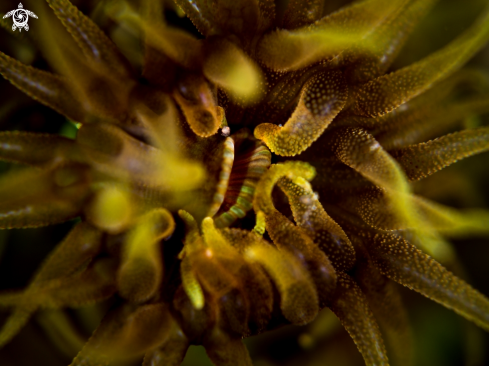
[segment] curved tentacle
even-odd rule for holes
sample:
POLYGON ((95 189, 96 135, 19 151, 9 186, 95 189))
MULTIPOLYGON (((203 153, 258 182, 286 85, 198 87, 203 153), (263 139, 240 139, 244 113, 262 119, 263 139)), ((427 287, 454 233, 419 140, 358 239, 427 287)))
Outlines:
POLYGON ((282 156, 294 156, 304 151, 315 141, 316 141, 344 106, 346 102, 348 91, 344 80, 343 75, 340 71, 330 71, 328 72, 320 72, 309 80, 304 86, 301 92, 299 102, 291 117, 283 127, 268 123, 264 123, 257 126, 254 131, 255 137, 262 140, 270 149, 273 152, 282 156))
POLYGON ((221 169, 219 173, 219 177, 218 181, 216 185, 215 192, 213 196, 213 201, 207 213, 207 216, 213 217, 218 211, 223 203, 227 192, 230 181, 230 177, 234 163, 235 157, 235 142, 233 138, 227 137, 223 143, 224 146, 222 156, 221 169))
POLYGON ((246 259, 261 265, 268 273, 277 287, 280 294, 280 308, 285 318, 293 324, 307 324, 315 318, 319 310, 317 292, 313 285, 309 274, 300 261, 287 251, 279 251, 254 234, 253 233, 252 241, 243 252, 246 259))
POLYGON ((347 236, 338 224, 327 214, 319 201, 317 196, 306 182, 301 182, 298 178, 294 182, 288 179, 281 179, 278 186, 286 193, 297 225, 302 228, 313 241, 328 256, 336 270, 346 271, 351 269, 355 261, 355 251, 350 241, 347 236))
POLYGON ((194 133, 201 137, 208 137, 214 135, 218 130, 221 125, 224 118, 224 110, 218 106, 209 84, 202 76, 189 74, 180 80, 174 94, 176 101, 182 110, 187 122, 194 133))
MULTIPOLYGON (((410 188, 402 170, 397 163, 381 146, 369 133, 362 129, 356 128, 348 128, 335 131, 335 141, 334 152, 339 159, 379 187, 373 191, 382 195, 388 203, 394 216, 391 218, 387 217, 388 221, 394 221, 411 228, 425 228, 414 208, 410 199, 410 188)), ((363 215, 365 220, 376 225, 383 225, 375 215, 370 215, 372 206, 365 202, 361 201, 357 208, 363 215)), ((371 190, 367 190, 363 195, 356 196, 368 199, 372 198, 371 190)))
POLYGON ((280 250, 289 252, 299 259, 312 275, 313 282, 317 289, 320 307, 323 307, 329 299, 336 285, 336 272, 327 256, 319 248, 306 231, 301 228, 296 226, 275 208, 271 199, 271 193, 274 186, 284 175, 298 181, 303 176, 310 179, 314 173, 314 169, 307 164, 296 163, 292 163, 273 165, 262 178, 258 185, 254 202, 254 207, 256 212, 263 212, 265 216, 265 226, 267 231, 275 244, 280 250))
POLYGON ((163 279, 163 264, 158 244, 160 240, 172 234, 175 227, 175 223, 170 212, 163 208, 151 211, 140 218, 138 223, 131 231, 128 235, 124 247, 121 264, 119 268, 117 281, 120 295, 132 302, 142 303, 155 295, 159 288, 163 279))

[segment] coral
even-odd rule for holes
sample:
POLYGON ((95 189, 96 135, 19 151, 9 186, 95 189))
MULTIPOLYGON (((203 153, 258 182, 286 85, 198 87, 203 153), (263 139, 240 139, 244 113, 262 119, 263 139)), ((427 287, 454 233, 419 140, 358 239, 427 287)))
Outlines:
MULTIPOLYGON (((35 35, 54 72, 43 71, 0 52, 0 74, 18 89, 66 118, 76 129, 76 137, 20 131, 0 131, 0 160, 30 166, 5 173, 0 180, 0 229, 34 228, 76 220, 76 224, 46 259, 25 289, 0 292, 0 306, 11 311, 0 332, 0 347, 11 341, 38 310, 78 308, 101 303, 109 309, 70 365, 117 365, 136 360, 145 366, 180 365, 190 345, 202 345, 215 366, 253 364, 242 339, 289 325, 308 325, 329 310, 339 319, 358 349, 366 365, 413 364, 409 323, 396 282, 450 309, 485 330, 489 330, 489 299, 446 268, 457 270, 458 261, 446 238, 489 234, 489 211, 482 209, 457 209, 432 201, 415 191, 417 183, 462 159, 489 150, 489 127, 460 129, 458 121, 489 112, 489 84, 483 73, 461 69, 489 40, 489 6, 482 10, 475 22, 444 47, 409 65, 392 70, 392 64, 417 23, 436 5, 434 0, 361 0, 325 15, 323 0, 290 0, 283 10, 273 0, 175 0, 174 11, 184 12, 202 35, 201 39, 166 22, 163 1, 142 0, 138 5, 115 0, 101 6, 109 19, 139 33, 144 49, 124 55, 98 25, 67 0, 47 0, 35 9, 42 31, 35 35)), ((80 337, 72 325, 62 326, 61 311, 54 320, 64 337, 80 337)))

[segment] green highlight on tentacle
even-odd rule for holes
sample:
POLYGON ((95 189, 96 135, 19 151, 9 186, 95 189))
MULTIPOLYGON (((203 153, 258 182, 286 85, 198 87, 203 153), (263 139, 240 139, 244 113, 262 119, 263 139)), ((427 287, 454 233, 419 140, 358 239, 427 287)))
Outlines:
POLYGON ((489 38, 489 8, 488 6, 473 25, 448 45, 422 60, 404 68, 371 81, 361 88, 356 94, 356 103, 355 112, 368 117, 374 117, 383 115, 395 109, 428 89, 435 83, 445 78, 457 70, 485 44, 489 38))
POLYGON ((154 2, 147 1, 142 7, 142 15, 127 2, 119 2, 110 4, 107 10, 110 15, 118 22, 139 30, 144 34, 145 50, 145 57, 144 62, 145 70, 144 74, 151 77, 152 82, 154 76, 158 80, 162 78, 168 77, 168 75, 162 75, 158 76, 157 73, 161 74, 161 69, 162 65, 173 68, 177 65, 192 70, 197 71, 201 67, 203 59, 203 42, 197 39, 193 36, 179 29, 166 25, 165 21, 162 17, 163 12, 162 8, 163 4, 159 4, 154 2), (158 65, 156 61, 164 63, 158 65), (168 63, 167 60, 171 60, 172 64, 168 63), (152 60, 149 56, 154 57, 152 60))
POLYGON ((432 201, 427 200, 418 196, 413 196, 412 199, 414 207, 427 227, 431 227, 435 231, 445 236, 452 237, 465 237, 489 234, 489 211, 486 209, 456 209, 442 205, 432 201))
POLYGON ((271 196, 273 188, 282 177, 286 177, 290 179, 301 177, 309 181, 313 179, 315 175, 315 169, 310 165, 306 163, 293 161, 272 165, 268 170, 266 174, 262 176, 256 189, 253 204, 254 209, 257 214, 261 211, 266 215, 275 211, 271 196))
MULTIPOLYGON (((398 220, 404 223, 407 227, 416 228, 421 224, 411 205, 409 198, 410 192, 410 188, 402 170, 396 162, 369 133, 362 129, 356 128, 348 128, 335 131, 335 142, 334 151, 337 157, 344 163, 381 188, 382 193, 385 194, 398 220)), ((368 209, 368 205, 362 205, 358 207, 359 210, 368 209)))
POLYGON ((142 182, 146 186, 157 188, 161 191, 167 190, 180 191, 189 190, 199 185, 204 177, 203 167, 194 161, 187 160, 171 147, 167 146, 168 150, 163 150, 141 142, 118 127, 111 124, 91 124, 84 125, 79 129, 76 140, 81 148, 85 158, 95 170, 118 178, 124 183, 134 181, 142 182), (133 164, 135 158, 139 164, 133 164))
MULTIPOLYGON (((431 239, 433 230, 442 223, 447 224, 444 220, 437 222, 443 216, 442 212, 446 211, 445 216, 451 210, 423 210, 422 202, 412 195, 410 187, 402 169, 393 157, 389 155, 373 137, 363 129, 354 128, 336 130, 336 143, 334 150, 338 158, 347 165, 354 169, 377 186, 377 188, 366 190, 348 199, 353 210, 357 211, 366 223, 375 228, 385 230, 397 230, 410 229, 415 231, 420 240, 419 244, 429 252, 433 251, 431 239), (441 215, 434 214, 435 211, 441 215)), ((453 226, 454 231, 469 227, 485 227, 485 215, 476 220, 476 214, 462 219, 459 225, 453 226)), ((446 226, 442 225, 444 230, 449 230, 446 226)), ((453 224, 458 220, 452 219, 453 224)), ((460 219, 465 216, 459 215, 460 219)))
POLYGON ((205 300, 203 290, 193 271, 194 269, 190 262, 184 258, 182 261, 180 269, 182 282, 182 285, 193 306, 196 310, 200 310, 204 308, 205 300))
POLYGON ((241 104, 249 104, 261 98, 262 96, 261 84, 263 83, 263 75, 261 70, 255 62, 250 58, 239 48, 232 43, 224 40, 220 40, 210 39, 205 44, 205 57, 203 65, 203 72, 207 79, 223 89, 237 102, 241 104))
POLYGON ((404 2, 403 6, 398 7, 388 18, 367 37, 366 41, 355 46, 352 51, 347 52, 354 62, 353 66, 348 68, 349 78, 353 84, 365 83, 384 74, 397 56, 405 42, 417 24, 430 10, 438 0, 416 0, 412 1, 404 2), (360 57, 354 55, 358 53, 360 57))
POLYGON ((181 209, 178 213, 180 217, 184 222, 186 227, 186 232, 184 244, 184 248, 178 257, 182 260, 180 267, 180 271, 182 282, 182 286, 195 309, 199 310, 203 309, 205 302, 204 293, 202 287, 196 277, 191 260, 191 255, 204 249, 204 243, 199 232, 197 223, 193 217, 187 212, 181 209))
POLYGON ((389 1, 385 0, 367 0, 361 2, 357 2, 321 19, 310 25, 292 31, 284 30, 278 30, 264 36, 258 45, 258 54, 261 61, 274 70, 283 71, 295 70, 306 67, 319 61, 330 60, 340 55, 345 50, 361 42, 394 12, 405 4, 406 0, 389 1))

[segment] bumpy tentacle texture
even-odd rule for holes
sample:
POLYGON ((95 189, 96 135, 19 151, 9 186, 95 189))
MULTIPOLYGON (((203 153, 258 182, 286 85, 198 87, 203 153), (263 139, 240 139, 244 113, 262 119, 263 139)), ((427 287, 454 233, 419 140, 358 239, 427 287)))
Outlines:
POLYGON ((323 12, 324 2, 320 0, 309 0, 305 2, 298 0, 289 1, 284 17, 282 26, 286 29, 292 29, 299 28, 314 22, 321 17, 323 12))
POLYGON ((269 147, 272 152, 282 156, 293 156, 298 154, 307 149, 323 132, 328 126, 334 118, 341 110, 345 104, 347 96, 347 89, 341 72, 335 71, 330 72, 319 73, 308 82, 304 86, 300 96, 299 102, 293 114, 283 127, 268 123, 258 125, 254 131, 255 137, 263 141, 269 147))
POLYGON ((380 116, 393 110, 426 90, 434 83, 452 73, 462 65, 489 40, 489 9, 486 9, 476 22, 460 36, 444 48, 422 60, 412 65, 387 75, 378 78, 368 83, 359 90, 356 97, 356 111, 360 114, 371 117, 380 116))
POLYGON ((363 264, 355 274, 355 279, 366 296, 368 300, 369 306, 378 322, 383 334, 386 339, 386 345, 391 352, 388 352, 389 356, 393 361, 393 365, 401 365, 406 366, 413 365, 413 341, 407 312, 402 302, 400 294, 394 282, 381 275, 379 271, 370 264, 363 264))
MULTIPOLYGON (((462 122, 489 111, 489 78, 481 71, 458 70, 489 40, 489 9, 449 45, 411 65, 387 73, 418 21, 428 13, 437 0, 358 0, 332 14, 324 14, 327 3, 321 0, 289 0, 286 8, 272 0, 174 0, 204 37, 173 27, 167 2, 142 1, 141 10, 122 2, 101 4, 97 14, 113 18, 104 25, 119 39, 121 30, 142 34, 142 53, 122 42, 123 53, 91 19, 66 0, 46 0, 61 24, 49 24, 47 12, 38 18, 48 58, 58 75, 38 70, 0 52, 0 74, 23 92, 64 116, 77 127, 76 138, 20 131, 0 131, 0 160, 28 166, 23 169, 13 168, 0 178, 0 228, 28 228, 58 223, 79 217, 80 221, 45 261, 26 289, 0 292, 0 308, 12 311, 0 332, 0 347, 12 339, 39 309, 73 308, 112 299, 101 323, 72 362, 72 366, 117 364, 141 358, 143 366, 180 366, 190 345, 202 345, 215 366, 253 365, 242 339, 288 324, 304 325, 313 321, 322 308, 329 307, 352 338, 367 365, 389 365, 387 356, 400 366, 413 366, 410 326, 395 281, 451 309, 489 331, 489 300, 434 260, 449 265, 456 263, 456 255, 446 238, 489 234, 489 212, 484 209, 455 209, 428 200, 411 182, 421 180, 464 158, 489 151, 489 128, 481 124, 460 132, 462 122)), ((74 340, 79 338, 64 322, 74 340)))
POLYGON ((403 168, 408 178, 412 181, 422 179, 456 162, 457 161, 475 154, 489 150, 489 128, 481 128, 479 129, 468 130, 444 136, 435 140, 408 147, 391 152, 392 156, 396 159, 403 168), (418 168, 421 164, 422 168, 418 168))
POLYGON ((116 73, 123 78, 131 75, 132 70, 127 61, 114 44, 100 29, 100 28, 74 6, 67 0, 47 0, 47 2, 72 36, 87 58, 103 65, 103 67, 116 73))
POLYGON ((373 257, 374 263, 383 274, 404 285, 415 290, 455 311, 485 329, 489 329, 489 300, 470 286, 450 273, 438 263, 395 234, 384 233, 376 235, 368 245, 369 251, 373 257), (393 258, 388 255, 393 251, 398 251, 403 254, 393 258))
POLYGON ((389 365, 381 334, 379 329, 368 306, 367 300, 356 283, 347 274, 340 274, 338 280, 338 285, 335 296, 336 298, 331 305, 330 308, 340 320, 356 344, 364 359, 366 365, 389 365))
POLYGON ((0 52, 0 74, 14 85, 35 99, 59 112, 74 121, 85 121, 87 113, 76 101, 68 81, 44 71, 38 70, 25 65, 14 59, 0 52))
POLYGON ((307 182, 300 179, 295 179, 295 183, 289 180, 280 180, 279 185, 286 194, 289 200, 292 211, 297 225, 304 229, 310 238, 327 254, 335 268, 342 271, 347 271, 352 267, 355 261, 355 251, 349 239, 339 225, 327 214, 319 201, 317 196, 312 190, 307 182))

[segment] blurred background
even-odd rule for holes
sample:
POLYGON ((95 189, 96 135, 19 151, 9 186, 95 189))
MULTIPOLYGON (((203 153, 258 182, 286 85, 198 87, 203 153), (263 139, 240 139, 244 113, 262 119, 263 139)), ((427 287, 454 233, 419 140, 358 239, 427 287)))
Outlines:
MULTIPOLYGON (((489 366, 489 335, 447 309, 405 288, 400 289, 412 323, 416 349, 415 366, 489 366)), ((351 340, 327 308, 318 317, 316 321, 305 327, 290 326, 245 340, 256 366, 294 365, 309 366, 322 365, 345 366, 364 365, 361 357, 351 340)), ((12 342, 0 350, 0 366, 44 365, 49 366, 68 365, 82 343, 96 326, 110 304, 63 311, 40 311, 12 342), (72 325, 80 333, 67 340, 62 334, 72 325)), ((73 226, 74 221, 43 228, 19 230, 0 230, 0 290, 25 288, 40 263, 73 226)), ((440 0, 428 17, 421 21, 392 69, 403 67, 420 59, 446 44, 469 26, 488 0, 440 0)), ((414 189, 440 202, 457 207, 489 207, 489 152, 463 161, 423 181, 414 189)), ((17 130, 59 134, 74 138, 77 128, 62 116, 29 98, 0 77, 0 130, 17 130)), ((473 238, 452 242, 461 267, 452 269, 484 294, 489 297, 489 238, 473 238)), ((136 68, 140 67, 140 43, 137 34, 111 20, 104 12, 105 6, 112 1, 73 1, 84 13, 90 15, 119 46, 136 68)), ((16 59, 41 69, 51 70, 35 41, 38 20, 31 18, 29 33, 23 31, 18 38, 0 28, 0 50, 16 59)), ((169 24, 184 28, 198 36, 190 21, 174 9, 169 0, 165 16, 169 24)), ((199 366, 210 365, 202 347, 190 347, 184 366, 199 366)), ((489 47, 486 47, 469 62, 467 67, 485 70, 489 78, 489 47)), ((469 127, 489 124, 489 115, 472 117, 460 123, 469 127)), ((1 0, 0 16, 18 7, 17 1, 1 0)), ((326 0, 326 14, 352 1, 326 0)), ((35 12, 36 5, 33 0, 24 0, 24 8, 35 12)), ((0 172, 20 168, 6 163, 0 163, 0 172)), ((9 316, 6 310, 0 308, 0 325, 9 316)), ((278 7, 283 9, 287 0, 277 0, 278 7)), ((129 1, 136 7, 138 1, 129 1)))

